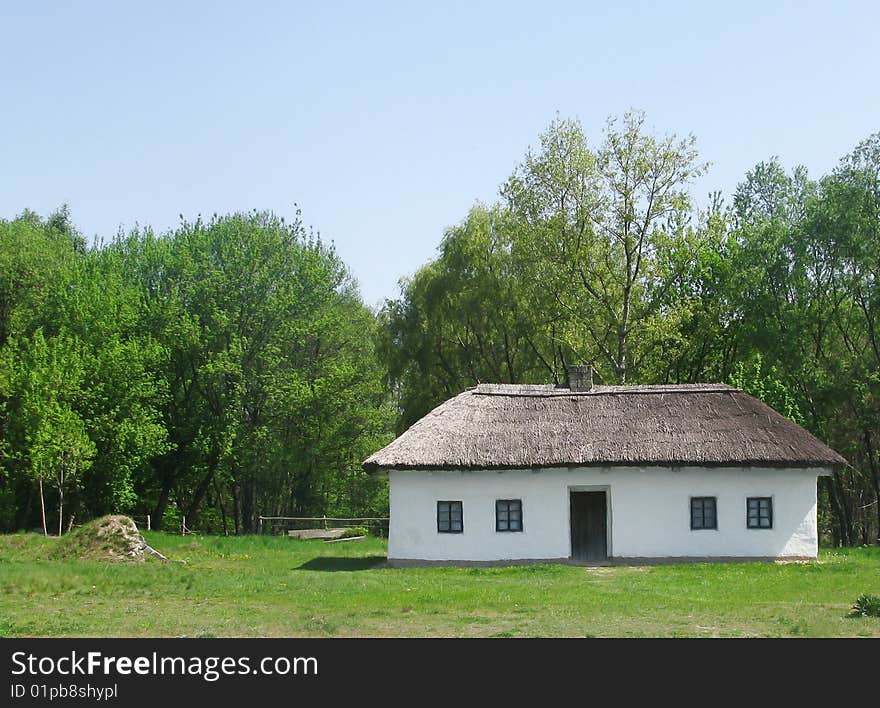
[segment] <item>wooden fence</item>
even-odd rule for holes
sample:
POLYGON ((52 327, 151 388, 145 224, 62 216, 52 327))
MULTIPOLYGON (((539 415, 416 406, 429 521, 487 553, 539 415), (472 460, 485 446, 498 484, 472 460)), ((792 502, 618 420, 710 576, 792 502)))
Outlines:
MULTIPOLYGON (((291 530, 349 527, 355 527, 362 526, 368 528, 372 534, 381 537, 387 537, 389 517, 331 517, 327 516, 313 517, 259 516, 258 521, 258 534, 282 535, 291 530)), ((152 527, 150 514, 143 515, 131 515, 139 529, 150 531, 152 527)), ((186 516, 182 516, 179 530, 182 536, 198 533, 186 525, 186 516)))
MULTIPOLYGON (((150 514, 143 515, 130 515, 139 529, 149 531, 152 529, 151 516, 150 514)), ((197 532, 186 525, 186 516, 181 516, 180 531, 181 535, 195 534, 197 532)), ((170 531, 170 527, 166 530, 170 531)))
POLYGON ((131 517, 135 523, 138 528, 144 530, 151 530, 151 514, 146 514, 144 515, 131 515, 131 517))
POLYGON ((275 535, 287 533, 287 531, 320 528, 327 529, 332 527, 339 528, 363 526, 379 537, 387 537, 389 517, 330 517, 326 516, 314 517, 258 516, 259 533, 275 535))

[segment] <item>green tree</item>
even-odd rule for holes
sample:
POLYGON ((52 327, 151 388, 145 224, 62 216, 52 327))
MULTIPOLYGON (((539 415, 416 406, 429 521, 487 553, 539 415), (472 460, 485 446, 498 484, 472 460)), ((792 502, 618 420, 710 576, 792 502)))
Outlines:
POLYGON ((691 208, 687 185, 704 171, 694 147, 694 138, 657 137, 646 130, 643 113, 627 113, 620 119, 609 119, 601 146, 591 151, 579 122, 557 119, 541 137, 541 151, 530 153, 501 190, 511 217, 511 240, 525 279, 552 308, 544 317, 554 320, 560 312, 567 322, 562 339, 583 359, 607 367, 611 379, 622 383, 636 378, 654 352, 676 338, 682 321, 688 316, 687 299, 676 296, 673 287, 681 274, 677 271, 699 250, 698 233, 689 227, 691 208))
POLYGON ((251 213, 183 224, 174 232, 161 237, 136 232, 113 245, 140 286, 153 335, 169 353, 163 374, 169 397, 163 418, 172 440, 168 450, 154 459, 152 484, 142 489, 141 500, 152 499, 153 520, 159 527, 170 503, 191 521, 199 515, 206 524, 204 506, 213 507, 227 531, 230 518, 236 531, 252 532, 262 512, 324 513, 329 507, 328 480, 366 456, 390 423, 390 415, 372 342, 374 319, 361 303, 347 271, 331 248, 305 230, 299 219, 289 224, 269 214, 251 213))
POLYGON ((438 258, 418 271, 412 279, 403 282, 404 297, 398 301, 388 301, 380 314, 379 350, 388 368, 390 385, 403 412, 399 427, 404 428, 443 400, 480 381, 511 382, 539 382, 559 376, 560 370, 553 334, 554 323, 547 324, 537 319, 525 286, 516 271, 502 208, 476 205, 461 225, 448 229, 440 246, 438 258))
POLYGON ((379 316, 382 323, 379 347, 402 413, 399 426, 404 428, 440 401, 479 381, 564 383, 567 363, 594 361, 606 381, 642 380, 669 376, 669 362, 685 348, 684 331, 701 296, 691 293, 703 273, 693 265, 716 243, 707 241, 705 231, 690 225, 691 209, 685 186, 703 170, 690 138, 656 137, 645 130, 643 114, 629 113, 619 120, 610 119, 602 145, 591 150, 579 122, 557 119, 541 137, 540 150, 531 151, 501 188, 501 202, 491 207, 476 205, 462 224, 446 231, 437 258, 402 284, 402 298, 387 302, 379 316))
POLYGON ((73 408, 81 395, 84 376, 81 358, 75 341, 65 338, 46 339, 38 329, 33 337, 20 343, 16 342, 6 355, 14 359, 15 374, 12 389, 18 402, 14 438, 20 440, 19 454, 30 477, 37 481, 40 491, 41 513, 45 532, 45 504, 43 494, 43 480, 53 479, 58 493, 58 536, 62 534, 65 489, 76 487, 82 473, 89 468, 96 453, 96 448, 87 435, 84 422, 73 408))

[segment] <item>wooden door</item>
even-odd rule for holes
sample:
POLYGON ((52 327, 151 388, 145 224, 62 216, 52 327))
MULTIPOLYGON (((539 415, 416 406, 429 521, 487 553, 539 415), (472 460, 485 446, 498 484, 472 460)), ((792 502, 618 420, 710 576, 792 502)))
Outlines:
POLYGON ((570 496, 570 515, 572 559, 587 561, 600 561, 607 560, 607 500, 605 491, 571 491, 570 496))

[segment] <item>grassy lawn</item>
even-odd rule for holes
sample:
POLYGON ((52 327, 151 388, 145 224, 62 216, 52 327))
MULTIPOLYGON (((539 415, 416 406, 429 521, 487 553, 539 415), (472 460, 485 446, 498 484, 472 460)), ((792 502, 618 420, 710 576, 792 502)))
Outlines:
POLYGON ((707 564, 598 568, 547 565, 500 568, 382 569, 385 544, 375 539, 332 544, 275 537, 182 537, 147 532, 147 542, 178 562, 113 563, 81 560, 49 560, 58 541, 31 534, 0 536, 0 636, 452 636, 457 637, 618 636, 869 636, 880 637, 880 618, 847 618, 848 610, 860 593, 880 594, 880 547, 823 551, 817 562, 805 564, 707 564))

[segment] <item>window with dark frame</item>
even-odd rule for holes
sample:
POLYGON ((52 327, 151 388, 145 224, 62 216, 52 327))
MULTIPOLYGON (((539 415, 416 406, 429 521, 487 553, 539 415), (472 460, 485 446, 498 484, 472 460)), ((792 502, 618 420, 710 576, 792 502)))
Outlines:
POLYGON ((717 530, 717 508, 716 497, 691 497, 690 516, 690 526, 691 530, 717 530))
POLYGON ((772 529, 772 497, 751 497, 747 499, 747 528, 754 529, 772 529))
POLYGON ((437 527, 438 533, 463 533, 463 509, 461 501, 437 501, 437 527))
POLYGON ((522 507, 522 501, 519 499, 508 499, 504 500, 496 500, 496 532, 523 532, 522 507))

